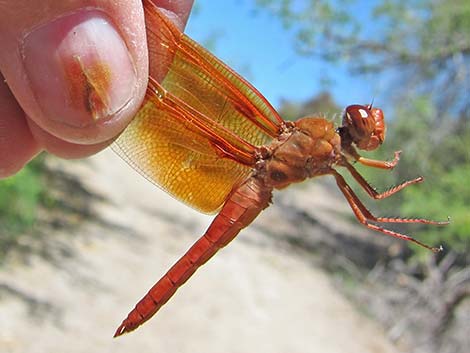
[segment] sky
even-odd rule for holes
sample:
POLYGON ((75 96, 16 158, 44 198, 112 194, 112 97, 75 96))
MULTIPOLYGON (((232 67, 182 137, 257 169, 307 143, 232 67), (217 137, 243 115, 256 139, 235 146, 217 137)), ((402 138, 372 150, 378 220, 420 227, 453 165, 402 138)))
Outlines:
POLYGON ((380 99, 381 94, 374 85, 363 78, 351 77, 343 67, 333 66, 312 58, 301 57, 295 52, 293 43, 294 39, 293 33, 283 28, 281 21, 265 11, 254 12, 254 0, 227 0, 223 1, 201 0, 196 0, 196 9, 190 18, 185 32, 192 38, 201 43, 206 43, 215 33, 217 37, 212 52, 247 79, 277 108, 283 98, 300 102, 307 100, 323 90, 321 82, 326 72, 332 83, 328 87, 338 104, 344 106, 357 103, 362 104, 369 103, 373 97, 377 103, 380 99))

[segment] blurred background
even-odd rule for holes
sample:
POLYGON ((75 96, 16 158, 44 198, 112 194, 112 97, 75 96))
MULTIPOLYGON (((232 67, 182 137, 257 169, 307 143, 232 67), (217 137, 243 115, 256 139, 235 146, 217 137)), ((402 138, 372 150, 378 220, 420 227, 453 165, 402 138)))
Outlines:
POLYGON ((433 245, 443 245, 444 251, 438 254, 367 230, 358 225, 346 203, 329 178, 315 179, 276 194, 272 205, 237 239, 200 270, 152 320, 134 333, 112 341, 113 331, 137 301, 203 232, 212 219, 180 204, 139 176, 109 150, 84 161, 61 161, 42 154, 15 177, 0 181, 0 352, 108 351, 239 352, 254 350, 261 352, 467 352, 470 345, 470 69, 470 4, 467 0, 445 1, 264 0, 196 1, 186 32, 251 81, 288 120, 319 112, 338 123, 345 105, 373 103, 384 110, 388 126, 386 143, 369 157, 390 160, 395 150, 403 150, 401 161, 392 172, 357 168, 379 191, 422 174, 426 182, 406 189, 390 198, 376 203, 356 188, 359 196, 376 215, 453 220, 448 227, 409 225, 393 228, 433 245))

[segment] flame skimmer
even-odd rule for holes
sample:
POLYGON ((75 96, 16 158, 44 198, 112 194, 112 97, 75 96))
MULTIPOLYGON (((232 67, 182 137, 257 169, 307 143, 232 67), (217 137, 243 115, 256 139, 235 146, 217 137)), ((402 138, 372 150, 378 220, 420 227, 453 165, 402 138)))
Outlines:
POLYGON ((411 237, 382 227, 380 223, 418 223, 440 225, 449 223, 428 220, 376 217, 370 213, 335 168, 344 167, 370 196, 376 199, 383 199, 410 185, 423 181, 422 177, 407 181, 380 194, 354 169, 351 162, 357 162, 373 168, 392 169, 399 161, 399 151, 391 162, 368 159, 360 156, 356 149, 373 150, 381 145, 385 137, 385 125, 382 110, 368 105, 350 105, 345 109, 342 126, 338 128, 322 117, 306 117, 294 122, 284 121, 262 95, 244 79, 218 59, 184 34, 150 1, 144 0, 150 59, 150 79, 145 100, 140 110, 131 123, 115 142, 114 148, 120 156, 143 175, 176 198, 202 212, 218 213, 206 232, 149 291, 137 304, 116 331, 115 337, 135 329, 154 315, 192 274, 221 248, 226 245, 264 209, 270 205, 272 191, 315 176, 332 175, 358 220, 368 228, 399 238, 414 242, 433 251, 440 250, 426 245, 411 237), (162 71, 158 65, 170 68, 164 78, 156 75, 162 71))

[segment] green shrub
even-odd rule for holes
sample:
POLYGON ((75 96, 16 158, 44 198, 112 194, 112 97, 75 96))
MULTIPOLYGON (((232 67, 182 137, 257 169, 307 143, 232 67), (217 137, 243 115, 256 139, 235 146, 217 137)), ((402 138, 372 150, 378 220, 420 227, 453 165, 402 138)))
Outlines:
POLYGON ((44 170, 42 157, 38 157, 19 172, 17 175, 0 181, 0 260, 7 250, 16 243, 20 235, 32 227, 37 219, 38 211, 39 206, 46 200, 46 192, 43 175, 44 170))

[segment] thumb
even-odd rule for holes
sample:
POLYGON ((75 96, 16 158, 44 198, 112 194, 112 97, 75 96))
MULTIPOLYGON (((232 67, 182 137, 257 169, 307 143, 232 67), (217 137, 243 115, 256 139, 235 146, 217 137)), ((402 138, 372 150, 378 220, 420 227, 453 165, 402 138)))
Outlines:
POLYGON ((16 99, 28 117, 39 128, 59 139, 76 144, 96 144, 111 139, 121 131, 139 108, 147 84, 148 66, 144 19, 141 0, 80 0, 69 1, 43 0, 39 6, 36 0, 0 1, 0 69, 16 99))

